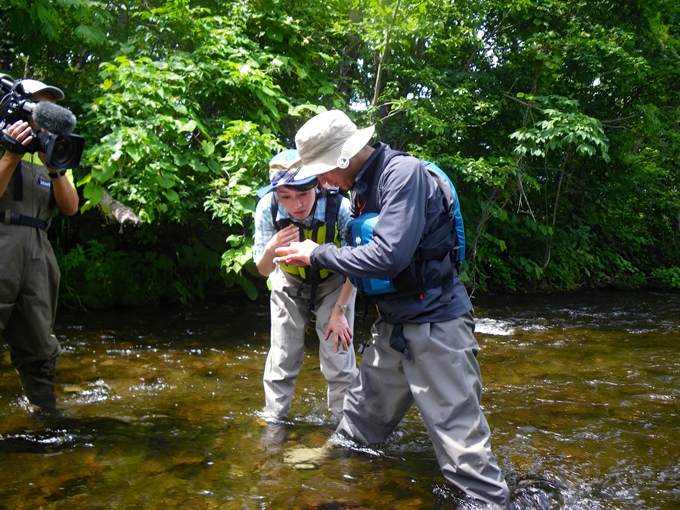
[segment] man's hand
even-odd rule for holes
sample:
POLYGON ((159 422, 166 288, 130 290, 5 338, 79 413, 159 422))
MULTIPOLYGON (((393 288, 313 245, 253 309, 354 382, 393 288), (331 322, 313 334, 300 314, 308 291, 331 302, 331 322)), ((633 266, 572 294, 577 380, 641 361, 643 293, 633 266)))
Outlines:
MULTIPOLYGON (((3 147, 6 143, 13 144, 16 150, 20 150, 22 144, 25 146, 31 143, 32 139, 31 132, 31 128, 27 122, 21 121, 17 121, 3 130, 0 134, 3 138, 3 147)), ((4 150, 0 162, 0 197, 4 194, 12 176, 23 156, 21 152, 17 153, 10 150, 4 150)))
MULTIPOLYGON (((16 121, 5 129, 2 134, 3 138, 8 142, 12 142, 16 145, 16 149, 19 149, 18 145, 28 146, 32 141, 32 129, 28 122, 22 121, 16 121)), ((5 154, 9 154, 17 156, 16 161, 20 160, 23 155, 23 152, 16 152, 8 149, 5 154)))
POLYGON ((281 247, 276 249, 276 254, 278 255, 274 260, 275 263, 299 266, 309 266, 311 253, 320 245, 308 239, 303 242, 292 242, 289 247, 281 247))

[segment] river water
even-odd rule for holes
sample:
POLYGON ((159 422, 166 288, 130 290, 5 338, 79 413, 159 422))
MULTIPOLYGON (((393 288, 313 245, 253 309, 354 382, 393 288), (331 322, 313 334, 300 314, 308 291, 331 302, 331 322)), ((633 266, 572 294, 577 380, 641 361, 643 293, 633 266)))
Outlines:
MULTIPOLYGON (((65 350, 58 366, 59 415, 45 416, 29 411, 6 352, 0 370, 0 509, 431 509, 476 508, 444 483, 419 414, 413 408, 388 444, 372 449, 354 449, 328 445, 333 432, 325 408, 325 383, 319 371, 314 339, 310 338, 288 425, 269 426, 257 416, 263 401, 261 376, 269 341, 268 304, 239 303, 234 305, 218 304, 196 309, 121 310, 84 314, 61 310, 56 332, 65 350)), ((514 509, 680 509, 680 294, 634 292, 595 292, 476 298, 477 335, 484 386, 483 404, 492 432, 492 448, 510 485, 514 509)), ((357 319, 356 340, 366 337, 372 317, 357 319)))

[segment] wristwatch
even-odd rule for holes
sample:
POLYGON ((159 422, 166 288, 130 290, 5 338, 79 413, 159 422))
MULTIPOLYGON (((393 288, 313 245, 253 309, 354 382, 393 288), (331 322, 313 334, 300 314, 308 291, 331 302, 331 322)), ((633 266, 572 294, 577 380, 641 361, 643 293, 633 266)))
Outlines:
POLYGON ((348 305, 346 304, 343 305, 343 304, 336 303, 336 307, 340 309, 343 313, 346 313, 347 309, 348 309, 348 305))
POLYGON ((63 170, 59 170, 56 172, 48 172, 49 177, 52 179, 56 179, 62 177, 66 174, 66 170, 61 169, 63 170))

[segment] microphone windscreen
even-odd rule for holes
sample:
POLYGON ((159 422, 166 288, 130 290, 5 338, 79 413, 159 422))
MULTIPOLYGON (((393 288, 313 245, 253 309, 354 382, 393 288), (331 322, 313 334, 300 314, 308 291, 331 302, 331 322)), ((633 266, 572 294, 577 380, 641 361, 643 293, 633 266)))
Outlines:
POLYGON ((60 135, 63 134, 70 134, 73 130, 76 124, 76 117, 67 109, 52 103, 45 101, 41 101, 36 104, 31 116, 38 126, 54 134, 60 135))

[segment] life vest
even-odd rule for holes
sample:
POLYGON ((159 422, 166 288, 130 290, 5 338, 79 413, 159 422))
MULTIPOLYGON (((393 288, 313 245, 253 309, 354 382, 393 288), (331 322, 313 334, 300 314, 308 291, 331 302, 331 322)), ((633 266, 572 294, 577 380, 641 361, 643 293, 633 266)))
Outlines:
MULTIPOLYGON (((279 207, 275 192, 271 196, 271 212, 273 221, 277 231, 281 230, 291 224, 297 225, 300 233, 299 241, 310 239, 318 244, 333 243, 340 248, 341 242, 338 231, 337 222, 342 196, 335 190, 327 190, 326 195, 326 204, 325 221, 320 221, 315 218, 310 226, 294 221, 290 218, 277 219, 279 207)), ((317 285, 333 273, 329 269, 306 266, 299 266, 280 264, 281 269, 289 273, 300 277, 307 284, 311 285, 309 308, 313 310, 317 285)), ((311 213, 313 217, 316 206, 316 202, 311 213)))
MULTIPOLYGON (((450 299, 453 293, 452 284, 453 272, 457 272, 460 265, 464 259, 464 230, 456 193, 452 183, 443 171, 433 163, 422 162, 429 175, 433 177, 443 195, 444 201, 444 211, 439 222, 423 236, 409 266, 393 278, 351 278, 360 295, 377 296, 391 293, 396 296, 420 294, 429 289, 442 286, 444 299, 450 299), (441 261, 440 277, 426 282, 422 276, 422 263, 434 260, 441 261)), ((365 194, 369 199, 366 203, 360 204, 360 197, 355 196, 355 209, 360 214, 350 221, 347 228, 348 245, 355 246, 366 244, 372 240, 373 230, 379 219, 375 195, 380 177, 391 159, 398 156, 408 156, 406 153, 386 148, 383 161, 376 163, 369 190, 365 194)))

